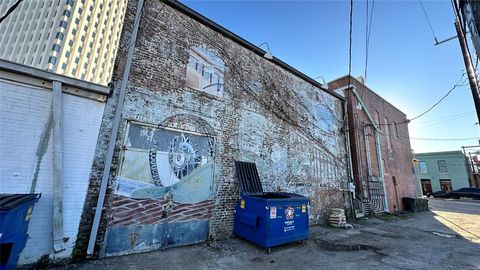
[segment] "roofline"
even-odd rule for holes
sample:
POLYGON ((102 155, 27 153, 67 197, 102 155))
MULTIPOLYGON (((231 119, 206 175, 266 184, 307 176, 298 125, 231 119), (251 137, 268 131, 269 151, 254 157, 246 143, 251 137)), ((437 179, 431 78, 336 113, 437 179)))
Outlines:
MULTIPOLYGON (((353 76, 350 75, 350 77, 360 84, 362 85, 368 90, 381 99, 387 103, 396 110, 405 116, 405 118, 407 118, 405 113, 392 104, 374 91, 370 88, 364 83, 363 83, 353 76)), ((344 78, 348 78, 349 75, 348 74, 337 78, 326 83, 328 85, 333 82, 340 80, 344 78)))
POLYGON ((108 87, 86 81, 81 80, 69 77, 44 70, 21 64, 2 59, 0 59, 0 71, 4 71, 24 75, 42 80, 53 81, 57 81, 63 84, 91 92, 104 95, 108 95, 111 93, 111 89, 108 87))
POLYGON ((463 156, 463 152, 460 150, 454 150, 450 151, 446 151, 432 152, 415 153, 414 156, 423 155, 440 155, 457 154, 462 154, 463 156))
MULTIPOLYGON (((180 12, 201 23, 215 31, 232 40, 254 53, 264 58, 266 51, 258 47, 241 37, 237 35, 220 25, 183 4, 176 0, 160 0, 180 12)), ((345 98, 329 89, 324 88, 320 83, 274 56, 273 55, 273 60, 268 60, 288 71, 329 94, 341 100, 342 101, 346 101, 345 98)))

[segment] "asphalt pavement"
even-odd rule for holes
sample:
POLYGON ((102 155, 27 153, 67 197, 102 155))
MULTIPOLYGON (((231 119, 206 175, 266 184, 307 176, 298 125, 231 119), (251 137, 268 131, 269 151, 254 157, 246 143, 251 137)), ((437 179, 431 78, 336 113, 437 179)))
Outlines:
POLYGON ((351 230, 340 229, 324 226, 311 226, 310 237, 306 242, 283 245, 272 249, 272 253, 268 254, 265 250, 240 239, 236 238, 190 246, 169 249, 146 253, 100 259, 55 267, 59 269, 112 269, 116 270, 131 269, 255 269, 412 269, 480 269, 480 239, 476 236, 480 227, 480 204, 477 202, 434 199, 430 201, 431 211, 401 217, 385 215, 378 218, 359 220, 351 230))

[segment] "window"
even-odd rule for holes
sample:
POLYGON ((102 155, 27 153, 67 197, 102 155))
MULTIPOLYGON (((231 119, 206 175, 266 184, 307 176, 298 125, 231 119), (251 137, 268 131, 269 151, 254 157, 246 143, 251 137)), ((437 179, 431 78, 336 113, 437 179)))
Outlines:
POLYGON ((79 62, 79 58, 77 56, 75 59, 75 63, 78 64, 79 62))
POLYGON ((60 46, 58 44, 54 44, 52 48, 52 50, 56 51, 57 52, 61 51, 60 50, 60 46))
POLYGON ((70 40, 69 42, 69 46, 73 46, 74 43, 73 40, 70 40))
POLYGON ((79 47, 78 50, 79 53, 83 52, 82 51, 82 47, 79 47))
POLYGON ((57 60, 55 57, 49 57, 48 62, 48 63, 55 64, 57 60))
POLYGON ((63 13, 64 16, 69 17, 70 17, 71 12, 69 10, 65 10, 63 13))
POLYGON ((56 37, 57 39, 62 40, 63 40, 64 36, 64 34, 60 32, 57 32, 56 37))
POLYGON ((75 21, 76 24, 78 25, 80 22, 79 18, 76 18, 75 21))
POLYGON ((376 110, 374 115, 376 124, 380 125, 378 127, 381 131, 380 119, 378 111, 377 112, 376 110))
POLYGON ((75 75, 76 71, 76 69, 73 69, 71 73, 73 75, 75 75))
POLYGON ((385 117, 384 116, 384 121, 385 129, 384 129, 387 145, 388 149, 391 149, 392 146, 391 139, 389 131, 389 123, 387 118, 385 117))
POLYGON ((65 53, 65 57, 68 58, 69 58, 70 54, 70 52, 68 51, 65 53))
POLYGON ((72 35, 76 35, 77 31, 78 30, 74 29, 72 31, 72 35))
POLYGON ((439 172, 442 173, 447 173, 448 171, 447 167, 446 162, 445 160, 438 160, 437 163, 439 172))
POLYGON ((85 40, 85 36, 82 36, 81 39, 82 42, 86 41, 85 40))
POLYGON ((394 137, 398 139, 398 130, 397 123, 395 122, 393 122, 393 127, 392 125, 393 129, 393 133, 394 137))
POLYGON ((61 21, 59 25, 60 27, 67 28, 67 24, 68 26, 67 22, 63 21, 61 21))
POLYGON ((426 162, 424 161, 419 161, 419 169, 420 173, 427 173, 427 169, 426 162))
POLYGON ((69 5, 73 6, 74 1, 72 0, 67 0, 67 5, 69 5))
POLYGON ((62 69, 65 70, 66 70, 67 64, 65 63, 62 64, 62 69))

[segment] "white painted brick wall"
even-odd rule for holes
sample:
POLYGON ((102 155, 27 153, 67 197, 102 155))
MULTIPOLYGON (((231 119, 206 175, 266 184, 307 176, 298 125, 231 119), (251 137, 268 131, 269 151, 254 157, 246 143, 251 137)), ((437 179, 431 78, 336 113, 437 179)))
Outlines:
MULTIPOLYGON (((37 88, 0 81, 0 193, 29 193, 37 159, 36 154, 41 135, 46 126, 51 108, 51 91, 37 88)), ((64 235, 69 239, 66 244, 67 249, 63 252, 54 255, 54 258, 69 257, 75 243, 82 210, 87 190, 92 162, 104 109, 104 103, 67 94, 63 94, 63 111, 64 123, 63 127, 64 143, 63 155, 64 161, 64 235)), ((50 137, 47 150, 42 159, 35 192, 42 192, 42 197, 35 207, 29 227, 29 239, 26 247, 20 257, 19 264, 32 263, 39 259, 44 254, 53 254, 52 244, 52 138, 50 137)))

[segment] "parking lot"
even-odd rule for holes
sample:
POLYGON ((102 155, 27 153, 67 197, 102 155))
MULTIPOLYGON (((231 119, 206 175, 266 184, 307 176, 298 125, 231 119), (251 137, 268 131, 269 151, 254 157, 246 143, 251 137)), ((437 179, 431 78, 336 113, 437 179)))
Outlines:
POLYGON ((147 253, 108 258, 57 267, 60 269, 219 269, 385 269, 480 269, 480 201, 467 201, 443 199, 430 199, 431 211, 401 217, 389 216, 359 220, 351 230, 338 229, 326 226, 315 226, 310 228, 310 239, 305 243, 289 244, 274 248, 271 254, 267 254, 264 250, 237 238, 147 253))

